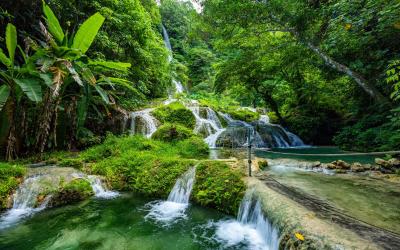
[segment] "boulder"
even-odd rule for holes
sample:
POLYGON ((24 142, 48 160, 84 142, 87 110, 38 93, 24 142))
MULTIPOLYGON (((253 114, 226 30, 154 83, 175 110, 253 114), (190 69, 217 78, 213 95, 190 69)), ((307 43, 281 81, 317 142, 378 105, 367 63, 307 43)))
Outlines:
POLYGON ((335 169, 338 167, 333 163, 328 163, 327 165, 326 163, 326 168, 329 169, 335 169))
POLYGON ((400 160, 396 158, 392 158, 388 160, 380 159, 382 158, 376 158, 375 161, 375 163, 383 168, 388 169, 386 170, 391 170, 396 168, 400 168, 400 160))
POLYGON ((400 168, 400 160, 396 158, 391 158, 393 159, 388 160, 389 165, 394 168, 400 168))
POLYGON ((337 160, 336 163, 337 168, 342 169, 343 169, 347 170, 351 168, 351 165, 350 164, 346 162, 341 160, 337 160))
POLYGON ((356 162, 352 164, 351 167, 351 171, 354 172, 361 172, 365 171, 365 169, 363 165, 360 163, 356 162))

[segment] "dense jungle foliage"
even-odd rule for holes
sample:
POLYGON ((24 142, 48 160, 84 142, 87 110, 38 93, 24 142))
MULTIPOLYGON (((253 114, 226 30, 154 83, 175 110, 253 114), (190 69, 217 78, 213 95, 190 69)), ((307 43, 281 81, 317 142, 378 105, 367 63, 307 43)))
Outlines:
MULTIPOLYGON (((188 97, 199 100, 201 104, 231 113, 250 121, 259 117, 250 113, 237 112, 236 106, 252 106, 266 109, 272 121, 279 123, 301 137, 306 143, 320 145, 336 144, 347 150, 372 151, 400 149, 400 20, 400 3, 396 0, 336 1, 304 0, 271 0, 267 1, 201 0, 202 11, 197 11, 189 1, 163 0, 159 6, 153 0, 74 0, 70 1, 52 0, 17 0, 0 2, 0 153, 6 160, 57 149, 78 150, 101 142, 109 131, 117 135, 123 133, 120 128, 130 112, 169 95, 172 78, 180 80, 188 92, 188 97), (170 37, 173 53, 171 64, 163 40, 163 24, 170 37)), ((174 115, 186 112, 174 106, 176 113, 164 110, 155 111, 166 127, 175 122, 174 115)), ((193 118, 189 118, 183 126, 193 128, 193 118)))

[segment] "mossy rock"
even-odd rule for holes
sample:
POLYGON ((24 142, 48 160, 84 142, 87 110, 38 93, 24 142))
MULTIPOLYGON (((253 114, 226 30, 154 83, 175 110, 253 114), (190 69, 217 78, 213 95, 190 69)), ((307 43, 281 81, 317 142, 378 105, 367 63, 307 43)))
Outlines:
POLYGON ((195 136, 195 134, 191 130, 186 127, 180 125, 167 123, 159 127, 156 132, 152 135, 152 139, 158 140, 166 142, 175 142, 184 140, 195 136))
POLYGON ((57 207, 65 205, 74 203, 85 200, 94 195, 93 189, 88 181, 84 179, 75 179, 61 187, 55 194, 53 194, 49 204, 50 207, 57 207))
POLYGON ((193 158, 194 155, 196 159, 205 158, 209 156, 209 146, 204 142, 203 138, 197 137, 192 137, 188 139, 180 142, 176 144, 176 147, 183 150, 180 150, 180 155, 186 158, 193 158))
POLYGON ((252 122, 259 120, 260 116, 260 114, 246 109, 238 109, 240 110, 236 110, 228 111, 228 113, 233 119, 238 120, 244 121, 249 123, 252 122))
POLYGON ((153 116, 163 124, 167 123, 178 124, 183 126, 187 128, 194 129, 196 122, 195 118, 192 112, 183 105, 182 103, 178 102, 173 102, 171 104, 159 107, 152 112, 153 116))

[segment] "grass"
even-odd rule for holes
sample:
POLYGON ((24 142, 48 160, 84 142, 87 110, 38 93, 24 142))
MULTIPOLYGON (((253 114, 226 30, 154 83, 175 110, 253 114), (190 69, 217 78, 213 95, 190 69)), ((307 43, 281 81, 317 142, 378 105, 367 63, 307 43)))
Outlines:
POLYGON ((24 166, 7 163, 0 163, 0 210, 7 208, 7 202, 8 198, 11 194, 18 186, 20 182, 20 180, 23 176, 27 170, 23 167, 24 166))

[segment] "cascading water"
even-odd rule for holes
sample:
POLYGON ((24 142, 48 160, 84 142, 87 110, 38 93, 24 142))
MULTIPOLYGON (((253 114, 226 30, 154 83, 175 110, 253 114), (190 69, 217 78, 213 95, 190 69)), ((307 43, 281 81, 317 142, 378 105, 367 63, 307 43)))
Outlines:
POLYGON ((87 177, 90 183, 96 198, 111 199, 116 197, 120 194, 119 193, 115 191, 111 191, 107 189, 108 188, 104 186, 101 180, 98 176, 89 175, 87 177))
POLYGON ((150 138, 155 131, 157 130, 156 119, 151 115, 151 111, 153 111, 153 109, 145 109, 145 110, 134 112, 131 113, 131 124, 130 133, 133 134, 140 134, 144 135, 148 138, 150 138))
POLYGON ((175 222, 180 218, 185 218, 185 212, 189 205, 189 200, 193 187, 195 180, 195 175, 196 167, 192 167, 177 180, 173 188, 168 197, 167 201, 159 201, 151 202, 147 205, 150 209, 149 213, 146 215, 146 219, 151 219, 162 224, 167 226, 175 222))
POLYGON ((279 232, 269 221, 263 214, 261 202, 256 196, 254 190, 250 189, 246 193, 242 201, 239 209, 238 218, 235 220, 228 220, 220 221, 215 223, 211 222, 206 226, 207 228, 216 227, 215 234, 212 238, 222 244, 223 244, 224 248, 230 248, 234 249, 245 246, 246 249, 269 250, 279 250, 279 232))
POLYGON ((8 227, 14 224, 23 218, 27 217, 44 209, 45 209, 51 197, 51 196, 46 197, 39 206, 37 206, 38 200, 37 198, 42 191, 44 191, 42 185, 40 185, 40 181, 44 180, 42 176, 33 176, 26 179, 19 187, 13 197, 13 207, 4 214, 0 219, 0 229, 8 227))
POLYGON ((53 197, 51 194, 58 191, 64 182, 64 184, 76 179, 85 179, 89 181, 95 194, 95 197, 108 199, 116 197, 119 193, 107 190, 108 189, 103 186, 100 178, 96 176, 88 176, 72 168, 65 167, 46 166, 48 167, 40 167, 32 169, 29 169, 29 175, 18 188, 13 196, 13 204, 12 208, 4 213, 0 218, 0 229, 8 227, 13 225, 22 219, 30 216, 45 209, 53 197))

